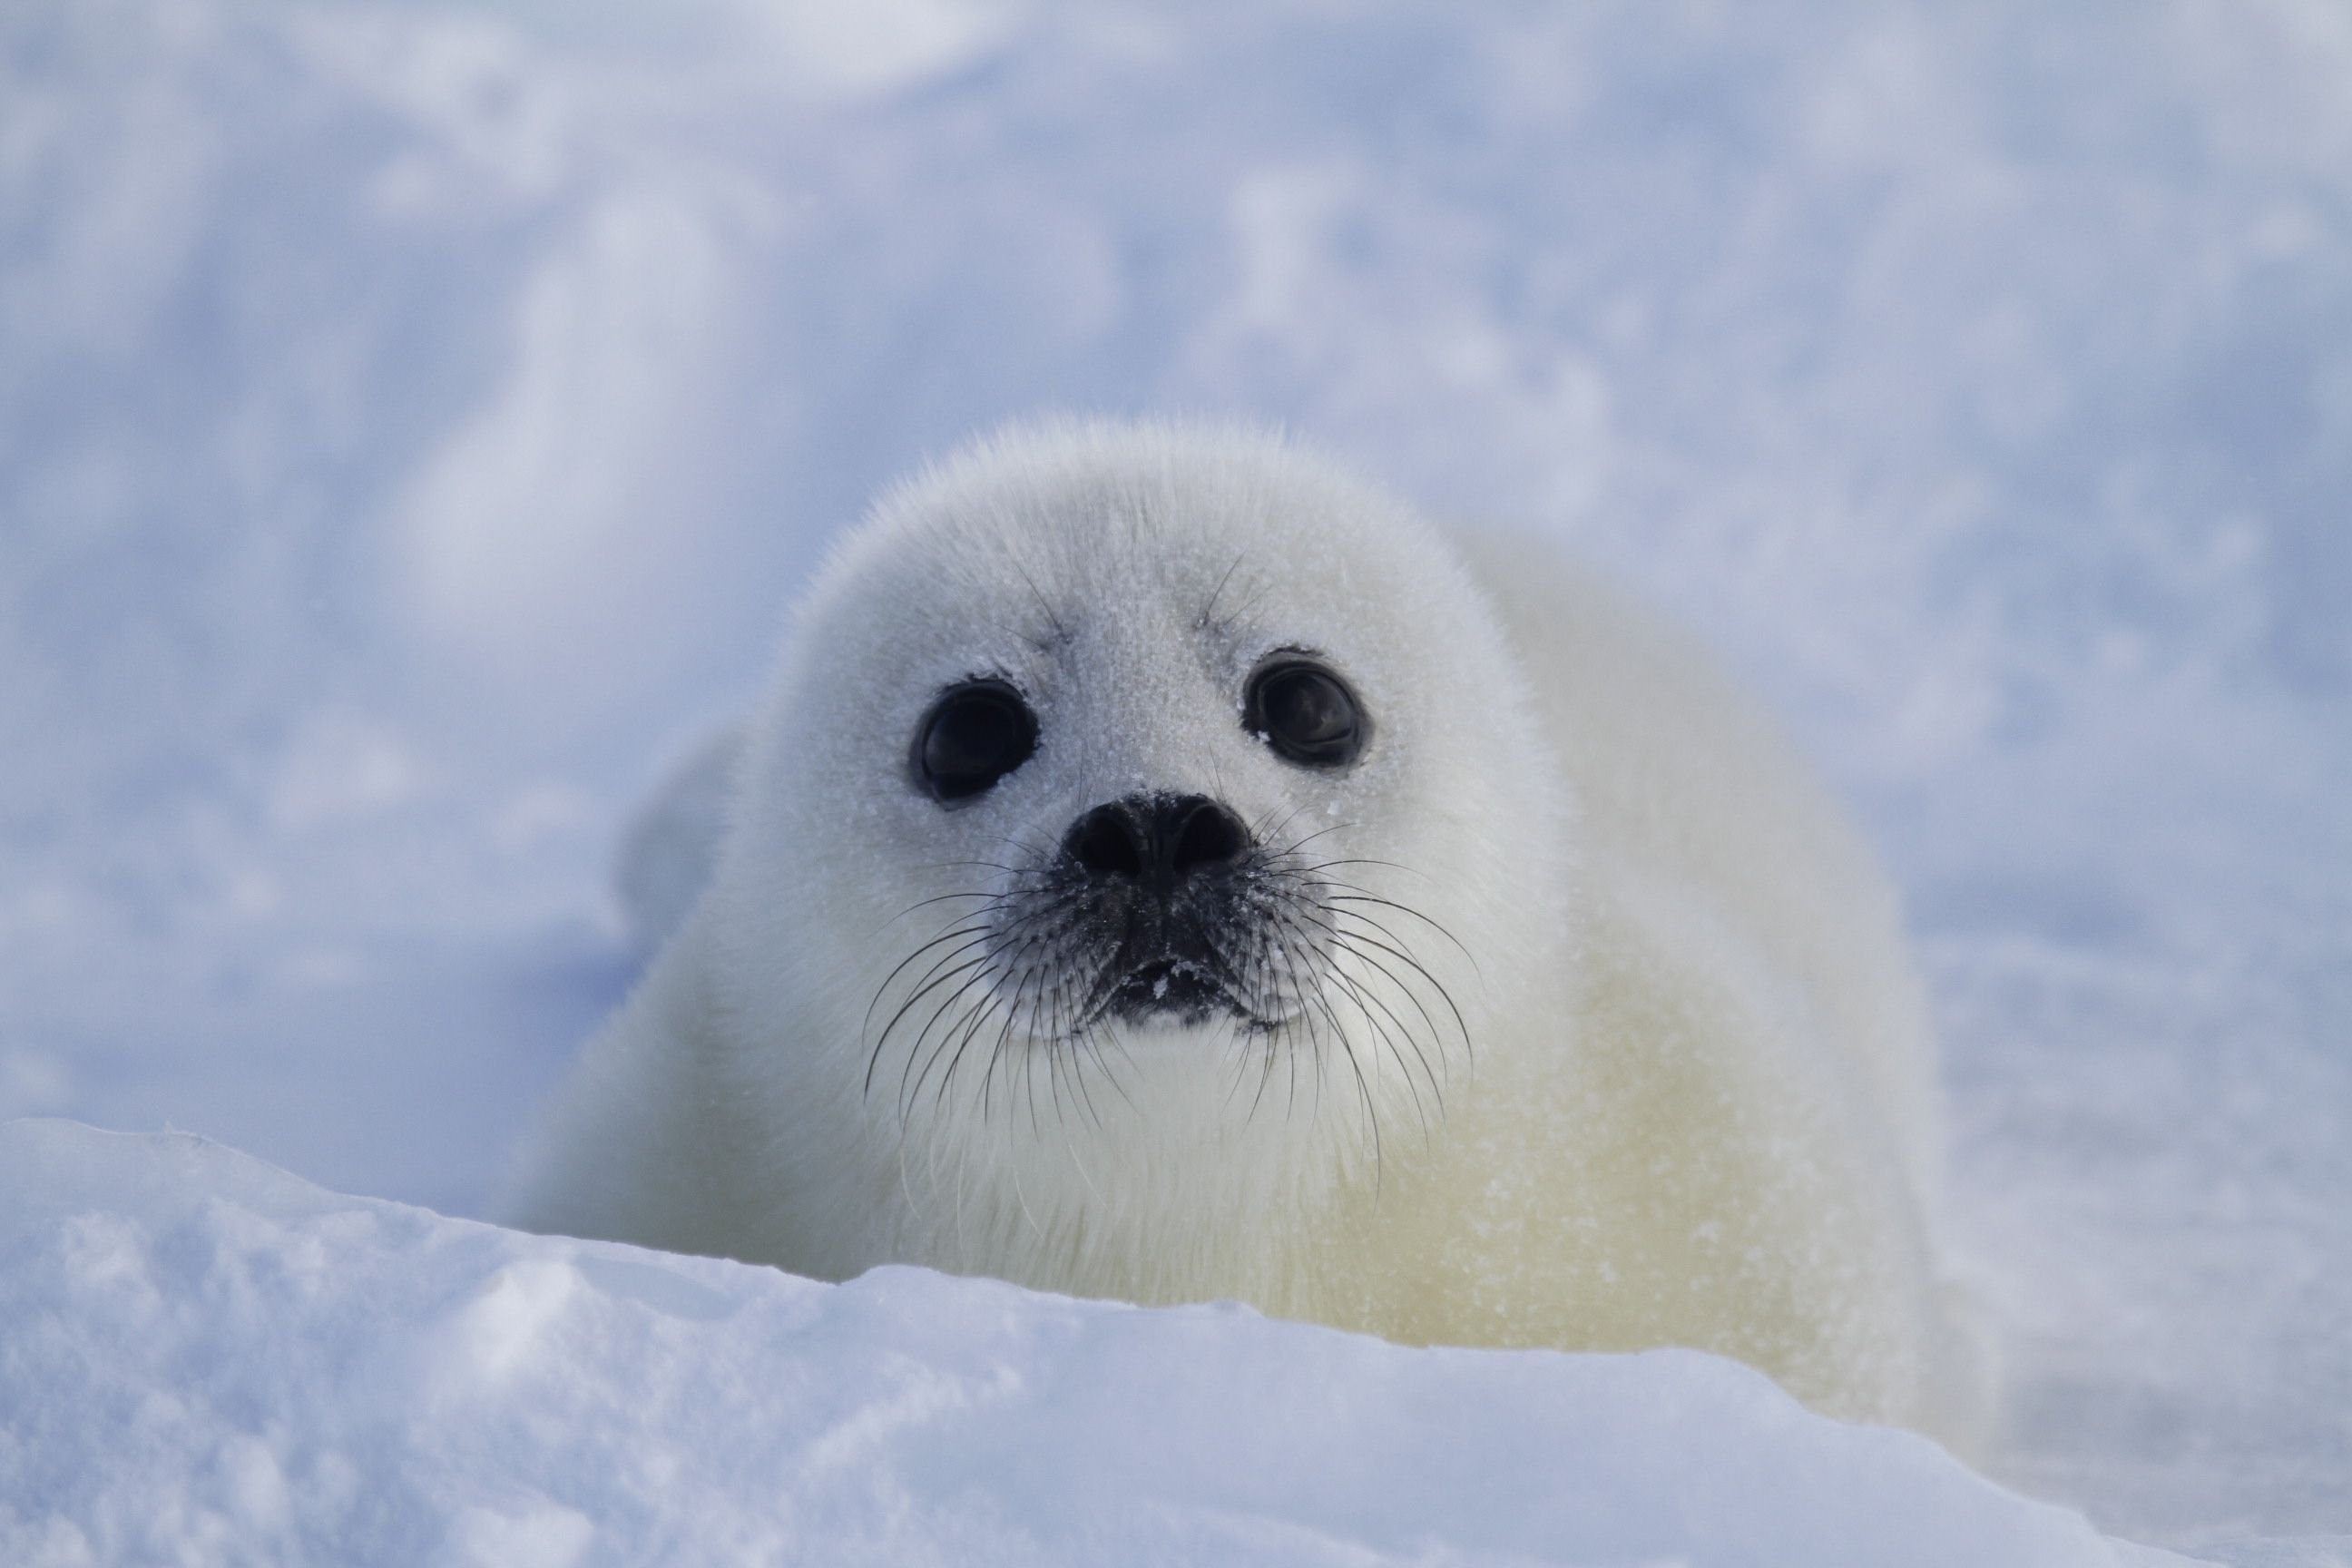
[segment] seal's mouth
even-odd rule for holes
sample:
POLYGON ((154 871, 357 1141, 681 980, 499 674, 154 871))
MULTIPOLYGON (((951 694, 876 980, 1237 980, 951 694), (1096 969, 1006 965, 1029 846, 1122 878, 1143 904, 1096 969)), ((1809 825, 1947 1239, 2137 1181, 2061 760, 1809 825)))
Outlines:
POLYGON ((1116 984, 1107 1000, 1105 1010, 1127 1021, 1171 1020, 1196 1025, 1215 1016, 1251 1017, 1250 1012, 1209 969, 1194 960, 1165 956, 1138 965, 1116 984))

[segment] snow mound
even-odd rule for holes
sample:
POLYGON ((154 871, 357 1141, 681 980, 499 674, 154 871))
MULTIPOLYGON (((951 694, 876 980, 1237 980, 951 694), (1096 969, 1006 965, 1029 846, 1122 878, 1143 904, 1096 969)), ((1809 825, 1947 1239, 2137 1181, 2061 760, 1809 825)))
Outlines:
POLYGON ((197 1137, 109 1134, 62 1121, 0 1125, 0 1561, 16 1564, 280 1561, 556 1564, 603 1563, 1514 1563, 2091 1565, 2180 1561, 2100 1538, 2080 1516, 2004 1492, 1918 1436, 1813 1417, 1749 1370, 1694 1352, 1610 1356, 1407 1349, 1224 1307, 1144 1310, 898 1268, 831 1287, 759 1268, 511 1232, 387 1202, 341 1197, 197 1137))

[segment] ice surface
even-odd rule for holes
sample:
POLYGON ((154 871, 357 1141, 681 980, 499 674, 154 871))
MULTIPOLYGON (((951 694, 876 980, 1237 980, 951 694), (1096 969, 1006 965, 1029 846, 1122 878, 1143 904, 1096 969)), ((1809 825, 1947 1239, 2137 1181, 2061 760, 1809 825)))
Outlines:
POLYGON ((0 1562, 30 1564, 251 1561, 555 1565, 656 1561, 893 1564, 1556 1563, 2099 1568, 2160 1558, 2102 1541, 2079 1516, 2004 1493, 1916 1436, 1812 1417, 1756 1373, 1694 1352, 1574 1357, 1544 1352, 1413 1352, 1224 1306, 1143 1310, 897 1268, 827 1287, 767 1269, 507 1232, 384 1202, 337 1197, 229 1150, 183 1135, 121 1136, 58 1121, 0 1126, 0 1189, 19 1196, 0 1217, 0 1319, 12 1326, 0 1365, 0 1562))
MULTIPOLYGON (((1958 1229, 2008 1331, 2014 1417, 1993 1469, 2120 1532, 2264 1565, 2352 1560, 2352 13, 2337 0, 1995 0, 1971 6, 1615 3, 1374 12, 1223 0, 1161 9, 925 0, 856 8, 705 0, 677 8, 26 0, 0 13, 0 1106, 217 1136, 337 1187, 475 1211, 529 1106, 634 973, 607 877, 627 806, 755 687, 785 602, 823 542, 877 484, 977 425, 1043 406, 1225 412, 1286 422, 1436 508, 1558 532, 1714 637, 1853 798, 1909 893, 1950 1061, 1958 1229)), ((565 1515, 477 1525, 562 1545, 565 1515)))

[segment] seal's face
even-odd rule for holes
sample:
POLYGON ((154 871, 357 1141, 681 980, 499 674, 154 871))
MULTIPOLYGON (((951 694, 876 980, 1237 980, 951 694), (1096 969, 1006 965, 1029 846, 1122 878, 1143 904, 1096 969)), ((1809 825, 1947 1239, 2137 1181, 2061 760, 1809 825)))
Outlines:
MULTIPOLYGON (((1307 853, 1311 832, 1285 837, 1289 821, 1244 822, 1221 799, 1163 791, 1134 794, 1086 809, 1044 854, 1026 853, 1007 890, 969 913, 984 952, 941 1016, 971 995, 958 1038, 983 1036, 1002 1011, 1001 1037, 1081 1039, 1110 1019, 1138 1024, 1165 1018, 1203 1026, 1221 1017, 1249 1032, 1271 1033, 1310 1017, 1334 950, 1348 943, 1334 919, 1362 900, 1307 853)), ((1018 688, 999 678, 961 682, 941 694, 918 727, 909 757, 912 778, 946 810, 964 808, 1029 762, 1035 753, 1040 722, 1018 688)), ((1240 707, 1241 727, 1295 766, 1329 771, 1353 764, 1371 734, 1371 720, 1343 678, 1305 649, 1285 649, 1250 674, 1240 707)), ((914 1003, 898 1009, 875 1042, 877 1061, 914 1003)), ((951 930, 934 940, 944 947, 962 933, 951 930)))
POLYGON ((749 1044, 793 1057, 800 1094, 816 1076, 851 1114, 945 1138, 1213 1143, 1265 1110, 1347 1124, 1368 1148, 1391 1121, 1434 1123, 1451 1077, 1467 1066, 1488 995, 1481 955, 1538 940, 1550 810, 1515 671, 1457 564, 1398 504, 1264 439, 1079 433, 1012 451, 982 450, 886 501, 834 561, 799 621, 774 710, 761 726, 719 891, 731 1016, 785 1020, 794 1035, 749 1044))
MULTIPOLYGON (((984 1111, 1003 1072, 1020 1072, 1042 1050, 1100 1063, 1100 1047, 1148 1036, 1178 1050, 1256 1062, 1261 1097, 1289 1047, 1303 1039, 1319 1059, 1381 1047, 1419 1069, 1408 1091, 1442 1097, 1438 1065, 1467 1030, 1445 986, 1381 920, 1389 910, 1444 929, 1408 904, 1372 894, 1345 874, 1357 861, 1320 844, 1344 830, 1307 809, 1365 755, 1376 726, 1364 700, 1326 655, 1291 645, 1264 654, 1222 702, 1213 683, 1233 660, 1216 604, 1243 566, 1239 556, 1186 626, 1157 608, 1158 642, 1084 634, 1085 607, 1058 609, 1024 659, 948 684, 916 721, 908 752, 908 781, 942 814, 980 813, 1066 754, 1124 750, 1133 737, 1053 734, 1116 694, 1087 690, 1087 666, 1166 688, 1168 668, 1191 669, 1207 770, 1195 760, 1056 822, 1053 803, 994 828, 995 858, 951 865, 976 886, 931 895, 911 907, 942 909, 934 929, 882 978, 874 1003, 867 1087, 894 1060, 902 1116, 920 1095, 949 1096, 961 1071, 978 1073, 984 1111), (1229 752, 1235 775, 1301 773, 1292 788, 1255 791, 1258 809, 1245 818, 1217 758, 1229 752), (1088 662, 1069 656, 1090 640, 1102 657, 1088 662)), ((953 816, 934 825, 943 844, 967 837, 953 816)))

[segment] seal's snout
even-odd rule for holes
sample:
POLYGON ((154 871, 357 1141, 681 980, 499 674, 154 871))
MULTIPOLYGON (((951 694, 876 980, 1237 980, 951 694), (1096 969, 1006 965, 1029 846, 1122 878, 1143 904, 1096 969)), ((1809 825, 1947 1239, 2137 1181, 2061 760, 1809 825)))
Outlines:
POLYGON ((1070 859, 1095 878, 1159 885, 1166 889, 1203 872, 1227 868, 1238 861, 1249 846, 1249 833, 1238 818, 1223 805, 1202 795, 1135 795, 1094 807, 1073 823, 1063 847, 1070 859))
POLYGON ((1095 807, 1080 816, 1065 836, 1063 854, 1093 890, 1091 927, 1108 948, 1102 1005, 1124 1017, 1171 1015, 1196 1021, 1218 1012, 1246 1012, 1228 988, 1235 979, 1221 950, 1230 944, 1240 924, 1235 879, 1216 874, 1238 868, 1252 846, 1248 830, 1228 807, 1203 795, 1136 795, 1095 807))

